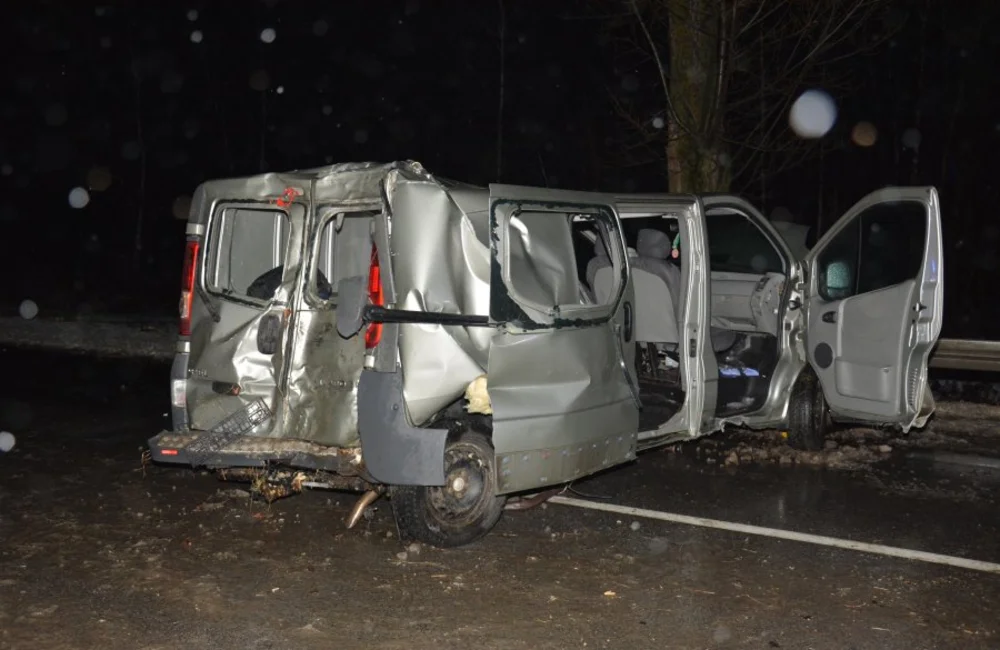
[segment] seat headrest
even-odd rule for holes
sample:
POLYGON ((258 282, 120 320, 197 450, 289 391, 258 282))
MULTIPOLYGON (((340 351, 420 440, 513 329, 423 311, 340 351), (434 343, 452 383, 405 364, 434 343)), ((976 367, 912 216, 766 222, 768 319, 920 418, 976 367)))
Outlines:
POLYGON ((643 229, 638 232, 637 244, 636 248, 640 256, 661 259, 669 259, 672 248, 671 240, 669 236, 661 231, 653 229, 643 229))

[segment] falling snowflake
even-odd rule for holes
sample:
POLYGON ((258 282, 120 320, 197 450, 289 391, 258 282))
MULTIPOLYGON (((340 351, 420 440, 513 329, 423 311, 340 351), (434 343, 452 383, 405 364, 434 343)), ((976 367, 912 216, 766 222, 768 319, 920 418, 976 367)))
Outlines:
POLYGON ((76 209, 81 209, 87 206, 90 200, 89 192, 84 187, 75 187, 69 192, 68 199, 70 206, 76 209))
POLYGON ((332 106, 327 104, 322 107, 322 114, 326 116, 327 116, 331 115, 333 111, 332 106))
POLYGON ((0 173, 4 176, 9 176, 13 174, 13 166, 8 163, 4 163, 0 168, 0 173))
POLYGON ((186 16, 189 21, 194 22, 198 20, 199 13, 196 9, 192 9, 187 12, 186 16))
POLYGON ((197 44, 202 42, 203 38, 203 34, 201 30, 196 30, 191 33, 190 38, 191 42, 197 44))
POLYGON ((652 126, 656 129, 661 129, 665 126, 665 122, 663 118, 659 116, 653 118, 652 122, 652 126))
POLYGON ((16 439, 14 435, 6 431, 2 431, 0 434, 0 452, 6 453, 11 451, 14 447, 16 443, 16 439))
POLYGON ((266 28, 260 32, 260 40, 265 43, 269 44, 275 41, 276 35, 276 31, 272 28, 266 28))
POLYGON ((357 129, 354 134, 354 141, 359 144, 367 142, 369 136, 367 131, 363 129, 357 129))
POLYGON ((827 134, 834 125, 837 115, 837 108, 829 94, 821 90, 810 90, 803 93, 794 103, 789 114, 789 124, 793 131, 800 137, 806 139, 815 139, 820 138, 827 134))
POLYGON ((276 89, 276 93, 279 94, 279 95, 284 93, 284 86, 278 86, 276 89))
POLYGON ((328 23, 324 19, 319 19, 314 22, 312 27, 312 31, 315 36, 320 37, 324 36, 327 34, 329 27, 328 23))
POLYGON ((34 319, 39 314, 39 308, 36 302, 29 299, 24 299, 19 306, 19 313, 22 318, 26 320, 34 319))

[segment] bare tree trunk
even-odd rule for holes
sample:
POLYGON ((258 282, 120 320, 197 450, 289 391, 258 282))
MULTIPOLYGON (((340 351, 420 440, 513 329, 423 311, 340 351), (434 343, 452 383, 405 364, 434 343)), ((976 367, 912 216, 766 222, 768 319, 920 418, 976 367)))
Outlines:
POLYGON ((730 181, 728 167, 720 163, 722 126, 720 106, 724 90, 719 82, 721 69, 720 43, 725 41, 724 35, 720 34, 721 4, 713 0, 667 0, 669 16, 670 70, 667 76, 668 92, 673 107, 670 118, 667 154, 670 191, 681 193, 728 191, 730 181))

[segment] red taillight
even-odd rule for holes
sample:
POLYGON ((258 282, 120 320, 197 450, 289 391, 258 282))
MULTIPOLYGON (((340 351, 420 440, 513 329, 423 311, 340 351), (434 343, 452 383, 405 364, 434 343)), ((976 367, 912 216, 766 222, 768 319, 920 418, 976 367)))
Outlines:
MULTIPOLYGON (((372 305, 380 306, 384 306, 384 299, 380 273, 380 268, 377 249, 373 245, 371 256, 368 285, 369 299, 372 305)), ((365 334, 365 344, 367 349, 371 349, 377 346, 380 341, 382 333, 382 323, 370 323, 365 334)))
POLYGON ((189 240, 186 246, 182 278, 182 283, 180 305, 180 315, 179 332, 181 336, 189 336, 191 332, 191 314, 195 284, 196 268, 200 244, 197 240, 189 240))

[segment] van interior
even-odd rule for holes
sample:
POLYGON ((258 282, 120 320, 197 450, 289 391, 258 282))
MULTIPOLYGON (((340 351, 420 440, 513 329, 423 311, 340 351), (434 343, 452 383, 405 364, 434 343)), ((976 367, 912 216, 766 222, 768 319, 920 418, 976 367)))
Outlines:
MULTIPOLYGON (((716 415, 723 418, 758 411, 765 402, 773 372, 777 364, 780 303, 786 268, 782 257, 764 235, 745 215, 723 208, 705 215, 709 226, 709 255, 711 262, 711 316, 710 341, 719 368, 716 415), (773 248, 771 252, 759 245, 761 239, 773 248)), ((636 360, 643 410, 640 416, 640 430, 657 429, 679 410, 685 398, 681 378, 679 337, 683 291, 681 267, 684 260, 684 246, 679 236, 677 219, 669 215, 621 217, 631 266, 635 297, 635 324, 636 360)), ((598 303, 610 288, 613 267, 600 234, 582 222, 573 224, 579 279, 598 303)))

